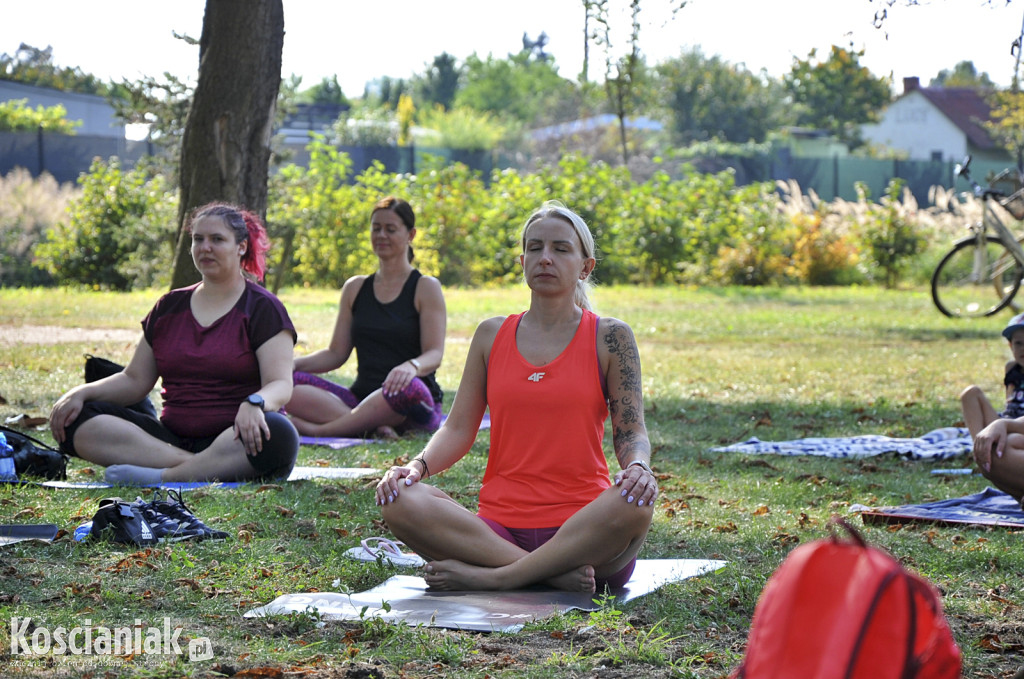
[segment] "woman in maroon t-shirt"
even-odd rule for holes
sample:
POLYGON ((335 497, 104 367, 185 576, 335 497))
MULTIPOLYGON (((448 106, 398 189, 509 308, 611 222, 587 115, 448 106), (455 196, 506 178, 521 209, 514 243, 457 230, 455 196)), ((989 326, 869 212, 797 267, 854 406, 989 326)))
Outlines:
POLYGON ((121 484, 155 484, 166 482, 288 477, 298 453, 298 434, 288 419, 277 411, 289 400, 292 390, 291 372, 296 334, 283 304, 250 278, 261 279, 268 242, 263 225, 255 215, 238 207, 217 203, 198 208, 189 219, 192 258, 203 279, 198 284, 163 295, 143 321, 143 335, 128 366, 122 372, 71 389, 56 402, 50 416, 51 431, 64 452, 107 467, 106 480, 121 484), (160 420, 126 407, 147 396, 161 378, 163 409, 160 420))

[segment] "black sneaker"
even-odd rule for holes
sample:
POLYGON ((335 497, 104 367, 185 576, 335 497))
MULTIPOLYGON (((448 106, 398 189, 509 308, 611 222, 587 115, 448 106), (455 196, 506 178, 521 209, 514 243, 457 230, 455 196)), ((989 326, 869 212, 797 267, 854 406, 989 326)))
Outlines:
POLYGON ((156 544, 158 540, 152 527, 143 515, 141 511, 118 497, 102 499, 99 503, 99 508, 94 516, 90 537, 94 539, 105 539, 115 542, 143 546, 156 544))
POLYGON ((147 502, 138 497, 131 504, 132 508, 138 510, 150 525, 154 534, 159 542, 175 542, 193 539, 202 539, 202 531, 184 526, 173 518, 164 514, 155 507, 153 501, 147 502))
POLYGON ((156 511, 177 522, 180 530, 188 531, 195 534, 194 540, 223 540, 229 538, 229 533, 210 528, 194 515, 187 507, 183 501, 180 491, 167 490, 168 499, 155 499, 150 503, 156 511))

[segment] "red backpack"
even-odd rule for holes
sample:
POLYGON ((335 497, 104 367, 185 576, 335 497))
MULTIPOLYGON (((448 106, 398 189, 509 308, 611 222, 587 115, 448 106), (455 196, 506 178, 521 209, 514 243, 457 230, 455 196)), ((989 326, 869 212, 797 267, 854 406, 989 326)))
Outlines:
POLYGON ((796 547, 770 578, 760 596, 754 611, 745 658, 729 679, 953 679, 961 677, 961 656, 943 613, 939 596, 931 583, 903 568, 891 555, 866 544, 854 528, 837 515, 829 522, 846 528, 851 539, 842 541, 835 535, 796 547))

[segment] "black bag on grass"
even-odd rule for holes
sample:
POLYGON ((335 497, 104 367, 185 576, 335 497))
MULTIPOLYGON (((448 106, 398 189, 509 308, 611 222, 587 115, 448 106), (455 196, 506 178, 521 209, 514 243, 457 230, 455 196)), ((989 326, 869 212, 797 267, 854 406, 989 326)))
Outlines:
MULTIPOLYGON (((124 367, 110 360, 85 354, 85 382, 90 383, 122 371, 124 367)), ((158 418, 155 407, 148 396, 141 401, 127 407, 154 418, 158 418)))
POLYGON ((8 445, 12 450, 8 452, 0 445, 0 457, 13 457, 15 475, 20 479, 25 476, 33 476, 42 477, 48 480, 62 480, 66 479, 67 456, 55 448, 21 431, 0 424, 0 432, 8 445))

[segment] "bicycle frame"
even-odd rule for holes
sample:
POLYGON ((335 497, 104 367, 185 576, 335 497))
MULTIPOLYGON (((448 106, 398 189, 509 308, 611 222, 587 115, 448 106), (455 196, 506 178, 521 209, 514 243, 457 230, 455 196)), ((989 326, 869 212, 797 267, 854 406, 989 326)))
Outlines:
POLYGON ((983 227, 978 235, 983 238, 990 227, 1000 240, 1021 264, 1024 265, 1024 250, 1014 234, 1009 229, 998 215, 995 210, 992 204, 993 198, 986 198, 985 203, 985 208, 982 221, 983 227))

